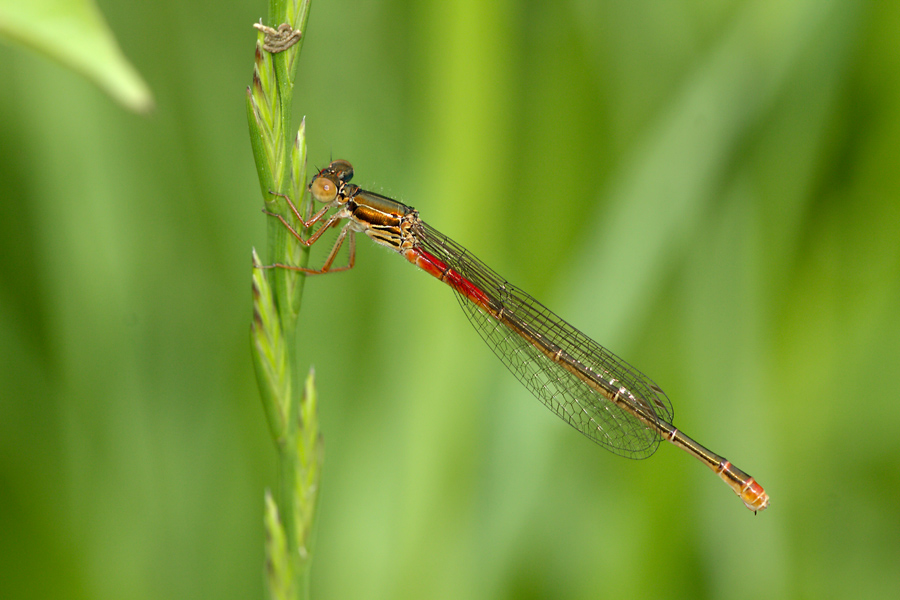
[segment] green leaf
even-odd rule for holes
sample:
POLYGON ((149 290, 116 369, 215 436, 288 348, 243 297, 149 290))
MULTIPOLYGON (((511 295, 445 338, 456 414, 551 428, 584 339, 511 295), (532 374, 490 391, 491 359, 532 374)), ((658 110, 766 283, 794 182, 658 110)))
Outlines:
POLYGON ((0 35, 14 43, 38 52, 86 77, 123 106, 132 111, 140 113, 151 111, 154 104, 150 89, 123 54, 97 6, 90 0, 0 0, 0 35))

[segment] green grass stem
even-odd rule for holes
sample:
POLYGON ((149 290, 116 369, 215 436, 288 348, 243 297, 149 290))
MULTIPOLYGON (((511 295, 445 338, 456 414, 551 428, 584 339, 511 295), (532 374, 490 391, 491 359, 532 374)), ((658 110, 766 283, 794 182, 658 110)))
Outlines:
MULTIPOLYGON (((286 269, 264 269, 254 249, 252 282, 253 298, 253 319, 251 327, 251 349, 262 401, 279 457, 279 482, 277 498, 267 491, 265 512, 267 581, 270 598, 284 600, 309 597, 309 572, 312 555, 312 531, 315 519, 323 452, 317 419, 314 377, 311 370, 302 387, 296 354, 296 330, 305 278, 303 273, 286 269)), ((252 83, 247 90, 247 107, 251 144, 258 173, 265 211, 280 215, 290 222, 296 221, 285 200, 277 194, 286 194, 299 203, 304 196, 306 181, 305 120, 293 136, 290 118, 294 80, 311 1, 270 0, 269 27, 259 24, 252 83)), ((308 263, 308 249, 275 218, 270 217, 268 223, 268 262, 304 266, 308 263)))

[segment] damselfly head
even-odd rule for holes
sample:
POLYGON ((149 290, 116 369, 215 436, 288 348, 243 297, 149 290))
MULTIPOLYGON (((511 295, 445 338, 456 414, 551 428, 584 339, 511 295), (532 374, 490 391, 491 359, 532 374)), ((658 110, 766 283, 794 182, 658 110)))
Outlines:
POLYGON ((343 187, 353 177, 353 167, 347 160, 336 160, 331 162, 328 166, 320 170, 310 183, 308 188, 314 198, 318 201, 324 203, 328 203, 334 201, 341 192, 343 187))

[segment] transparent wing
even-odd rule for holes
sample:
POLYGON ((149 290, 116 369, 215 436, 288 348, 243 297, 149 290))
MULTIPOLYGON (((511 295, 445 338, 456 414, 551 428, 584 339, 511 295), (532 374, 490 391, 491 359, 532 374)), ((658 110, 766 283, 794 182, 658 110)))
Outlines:
POLYGON ((645 458, 654 453, 661 441, 659 431, 609 399, 585 381, 584 377, 596 380, 602 388, 620 390, 625 402, 648 421, 672 421, 672 406, 664 392, 642 373, 580 332, 525 292, 505 280, 458 244, 424 223, 418 222, 416 236, 421 247, 441 260, 484 293, 490 300, 489 308, 482 307, 457 290, 458 301, 480 336, 520 382, 554 413, 586 436, 614 453, 631 458, 645 458), (553 360, 550 356, 561 357, 565 360, 553 360))

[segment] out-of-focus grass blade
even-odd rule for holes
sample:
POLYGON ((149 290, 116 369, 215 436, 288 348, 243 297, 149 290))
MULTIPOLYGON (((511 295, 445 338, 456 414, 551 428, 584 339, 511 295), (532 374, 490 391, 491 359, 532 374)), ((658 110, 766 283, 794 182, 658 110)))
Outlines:
POLYGON ((141 113, 150 111, 154 104, 150 89, 123 54, 97 6, 90 0, 0 0, 0 36, 16 44, 30 48, 85 76, 127 109, 141 113))
POLYGON ((575 292, 564 314, 579 315, 579 326, 611 344, 645 311, 674 256, 685 252, 702 221, 700 216, 715 199, 722 182, 732 176, 733 156, 766 118, 804 52, 825 19, 841 18, 841 2, 818 3, 806 1, 774 10, 767 4, 751 4, 736 15, 707 53, 698 55, 693 71, 686 76, 681 90, 660 110, 656 121, 648 126, 646 135, 604 193, 609 196, 608 209, 595 215, 595 225, 590 230, 604 233, 589 238, 569 272, 572 282, 561 287, 575 292), (608 282, 611 273, 617 279, 616 294, 604 294, 604 312, 596 311, 597 282, 608 282), (628 239, 627 252, 622 251, 623 235, 628 239))

